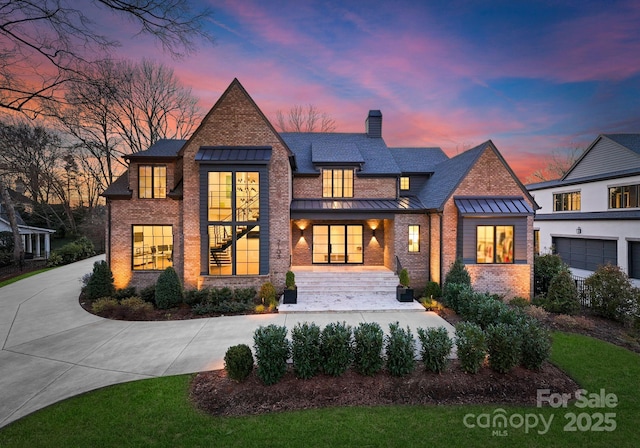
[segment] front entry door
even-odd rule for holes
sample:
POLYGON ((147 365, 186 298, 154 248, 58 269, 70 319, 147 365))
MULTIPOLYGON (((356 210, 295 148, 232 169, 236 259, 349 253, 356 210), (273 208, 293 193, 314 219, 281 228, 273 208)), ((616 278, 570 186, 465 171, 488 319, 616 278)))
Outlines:
POLYGON ((363 263, 363 226, 359 225, 313 225, 313 263, 342 264, 354 264, 363 263))

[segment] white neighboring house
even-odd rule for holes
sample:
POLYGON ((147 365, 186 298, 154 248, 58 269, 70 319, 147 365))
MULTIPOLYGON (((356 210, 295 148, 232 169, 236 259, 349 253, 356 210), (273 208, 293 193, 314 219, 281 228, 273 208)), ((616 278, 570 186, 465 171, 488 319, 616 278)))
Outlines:
MULTIPOLYGON (((21 236, 25 254, 25 258, 48 258, 50 253, 50 239, 55 230, 30 226, 26 225, 19 213, 16 212, 19 232, 21 236)), ((12 232, 9 220, 3 207, 0 203, 0 232, 12 232)))
POLYGON ((635 286, 640 286, 640 134, 600 134, 561 179, 526 185, 540 207, 534 218, 534 244, 536 253, 553 251, 561 256, 564 262, 570 266, 574 275, 588 278, 600 265, 608 263, 616 264, 628 274, 635 286))

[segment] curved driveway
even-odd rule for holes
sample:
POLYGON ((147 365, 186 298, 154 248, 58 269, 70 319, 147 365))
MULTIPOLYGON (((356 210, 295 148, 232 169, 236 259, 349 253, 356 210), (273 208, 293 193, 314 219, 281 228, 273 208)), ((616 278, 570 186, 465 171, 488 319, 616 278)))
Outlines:
POLYGON ((78 394, 109 385, 135 380, 223 368, 223 356, 228 347, 242 342, 251 346, 254 331, 261 325, 276 324, 292 327, 298 322, 313 321, 322 327, 330 322, 343 321, 353 325, 366 321, 377 321, 384 328, 396 321, 411 327, 446 326, 451 333, 452 327, 433 313, 399 312, 370 312, 250 315, 163 322, 129 322, 104 319, 85 312, 78 304, 82 276, 92 270, 93 263, 104 258, 95 257, 33 276, 0 289, 0 427, 48 405, 78 394))

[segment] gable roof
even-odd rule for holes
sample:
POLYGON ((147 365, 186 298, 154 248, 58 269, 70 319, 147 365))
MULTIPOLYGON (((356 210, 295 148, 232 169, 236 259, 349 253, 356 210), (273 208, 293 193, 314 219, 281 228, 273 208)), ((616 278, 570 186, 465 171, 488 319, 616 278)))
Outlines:
POLYGON ((492 150, 513 179, 520 188, 523 194, 533 204, 535 208, 539 208, 532 197, 524 186, 513 172, 491 140, 485 142, 454 157, 440 163, 436 167, 433 175, 427 182, 421 191, 418 196, 427 209, 443 210, 445 204, 478 160, 483 153, 487 150, 492 150))
POLYGON ((410 174, 414 173, 419 174, 433 173, 437 164, 449 159, 440 147, 435 147, 429 148, 407 147, 405 148, 390 148, 393 157, 403 174, 410 174))
POLYGON ((640 156, 640 134, 600 134, 587 148, 573 164, 560 180, 562 181, 594 176, 603 176, 615 171, 621 171, 633 167, 640 168, 640 158, 638 159, 634 156, 640 156), (619 150, 624 152, 615 153, 622 155, 622 158, 613 158, 617 162, 614 167, 609 163, 603 163, 612 161, 612 156, 611 152, 619 150), (612 146, 610 142, 606 149, 598 144, 607 145, 607 140, 614 143, 612 146), (580 167, 584 160, 586 164, 585 167, 580 167), (632 153, 627 152, 621 149, 624 148, 632 153), (594 151, 595 147, 599 149, 594 151))
POLYGON ((326 133, 295 132, 280 134, 289 148, 295 155, 297 166, 296 174, 319 174, 317 165, 327 164, 336 166, 342 164, 347 165, 362 164, 358 175, 391 175, 396 176, 400 174, 400 169, 386 144, 382 138, 372 138, 363 133, 326 133), (344 148, 335 154, 331 153, 337 148, 344 148))
MULTIPOLYGON (((0 220, 4 221, 7 224, 9 224, 9 217, 7 211, 2 203, 1 205, 0 203, 0 220)), ((19 211, 14 209, 16 217, 17 225, 22 226, 26 225, 26 224, 20 214, 19 211)))

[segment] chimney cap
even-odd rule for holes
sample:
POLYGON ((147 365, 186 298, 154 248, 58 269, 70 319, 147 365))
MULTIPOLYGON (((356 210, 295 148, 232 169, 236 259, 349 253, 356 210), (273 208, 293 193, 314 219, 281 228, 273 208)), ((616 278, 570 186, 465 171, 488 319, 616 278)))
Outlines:
POLYGON ((382 115, 381 111, 379 110, 371 110, 370 109, 368 117, 381 117, 382 115))

